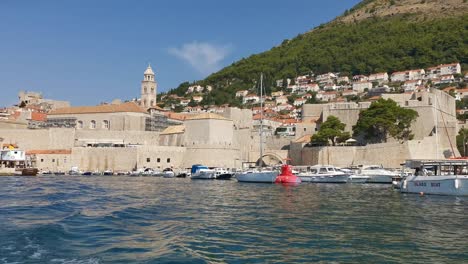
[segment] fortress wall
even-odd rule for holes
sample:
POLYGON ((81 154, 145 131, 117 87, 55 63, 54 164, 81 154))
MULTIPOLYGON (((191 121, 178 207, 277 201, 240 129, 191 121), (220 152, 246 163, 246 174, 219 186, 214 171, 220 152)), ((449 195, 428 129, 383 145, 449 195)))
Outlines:
POLYGON ((385 143, 381 144, 377 144, 365 146, 341 147, 309 147, 303 148, 302 153, 301 152, 303 165, 330 164, 341 167, 345 167, 350 165, 369 164, 381 164, 385 167, 396 168, 400 167, 400 164, 406 159, 410 158, 409 150, 407 144, 393 143, 385 143))
POLYGON ((212 147, 214 148, 187 148, 182 165, 182 167, 187 168, 191 167, 194 164, 202 164, 208 166, 216 167, 235 168, 240 168, 242 163, 239 150, 218 148, 212 147))
MULTIPOLYGON (((447 158, 452 155, 452 151, 449 145, 445 143, 439 138, 438 143, 435 137, 426 137, 422 139, 413 140, 402 143, 396 142, 392 142, 377 144, 373 144, 365 146, 349 146, 345 147, 341 146, 331 147, 305 147, 300 150, 296 147, 291 149, 290 155, 293 159, 295 165, 303 165, 330 164, 343 167, 351 165, 370 164, 381 164, 385 167, 393 168, 397 168, 407 159, 426 159, 447 158)), ((454 147, 455 156, 460 156, 454 145, 454 147)))
MULTIPOLYGON (((49 149, 51 144, 48 130, 38 129, 39 130, 19 129, 6 129, 4 130, 0 130, 0 137, 4 138, 3 143, 14 143, 18 144, 19 148, 24 150, 39 149, 49 149)), ((70 148, 71 146, 67 147, 70 148)))
POLYGON ((352 134, 352 128, 357 122, 359 118, 359 114, 362 109, 359 109, 355 108, 353 109, 325 109, 323 113, 323 120, 326 121, 329 116, 334 116, 338 118, 341 122, 346 124, 345 131, 351 132, 352 134))
POLYGON ((302 107, 302 120, 303 122, 307 122, 313 120, 315 120, 321 116, 324 108, 328 106, 328 104, 304 104, 302 107))
POLYGON ((98 131, 82 130, 76 129, 76 137, 79 141, 84 140, 104 140, 108 139, 115 140, 123 140, 125 144, 131 144, 154 145, 159 145, 159 132, 149 131, 98 131))
POLYGON ((172 167, 175 168, 180 168, 183 164, 184 156, 187 148, 181 147, 153 146, 138 146, 137 157, 137 167, 140 168, 146 167, 155 169, 158 168, 161 170, 172 167))
POLYGON ((20 129, 27 129, 28 125, 27 123, 23 122, 14 122, 10 121, 0 120, 0 135, 1 137, 2 130, 20 129))
POLYGON ((49 135, 49 144, 47 148, 45 149, 69 149, 73 147, 75 139, 75 129, 71 128, 52 128, 47 130, 49 135))
MULTIPOLYGON (((239 153, 241 162, 242 161, 247 161, 249 156, 249 152, 251 151, 254 146, 252 144, 253 141, 251 137, 251 133, 250 129, 239 129, 234 131, 234 139, 233 146, 235 146, 239 147, 239 149, 240 153, 239 153)), ((258 144, 257 147, 258 149, 258 144)))
POLYGON ((72 151, 70 166, 76 166, 83 171, 93 171, 97 170, 102 171, 109 169, 115 171, 121 170, 126 171, 132 170, 137 164, 137 148, 96 148, 74 147, 72 151))
POLYGON ((249 109, 242 109, 234 107, 228 107, 230 108, 226 108, 224 112, 220 114, 224 117, 229 119, 232 120, 236 128, 251 128, 252 126, 252 111, 249 109))
POLYGON ((35 164, 32 165, 36 167, 40 170, 45 171, 59 172, 58 171, 64 172, 68 172, 71 168, 73 166, 71 162, 71 154, 36 154, 36 160, 35 164))

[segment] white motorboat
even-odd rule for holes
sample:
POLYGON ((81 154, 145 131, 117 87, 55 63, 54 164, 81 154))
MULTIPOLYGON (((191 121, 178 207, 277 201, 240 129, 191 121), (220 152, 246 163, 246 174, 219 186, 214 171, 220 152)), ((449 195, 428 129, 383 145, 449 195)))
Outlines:
POLYGON ((222 168, 215 168, 215 179, 220 180, 230 180, 232 178, 233 174, 232 172, 226 169, 222 168))
POLYGON ((363 184, 361 183, 366 183, 367 181, 370 177, 365 175, 356 175, 354 170, 346 168, 341 168, 340 170, 344 172, 349 175, 348 179, 348 183, 358 183, 363 184))
POLYGON ((415 170, 414 175, 408 176, 401 180, 399 188, 402 193, 434 194, 441 195, 457 195, 464 196, 468 195, 468 160, 465 159, 461 160, 408 160, 405 162, 405 166, 415 170))
POLYGON ((391 184, 394 178, 399 176, 399 174, 385 169, 380 165, 365 165, 361 167, 360 168, 356 174, 358 176, 367 176, 369 177, 366 182, 367 183, 376 183, 391 184))
POLYGON ((206 166, 198 164, 194 165, 193 165, 191 169, 191 179, 215 179, 215 171, 211 169, 210 169, 206 166))
POLYGON ((316 165, 308 167, 302 168, 295 167, 300 171, 295 175, 300 178, 302 182, 323 183, 347 183, 349 176, 349 174, 344 172, 333 166, 329 165, 316 165))
POLYGON ((243 172, 237 173, 236 176, 237 181, 241 182, 262 183, 274 183, 279 173, 278 171, 272 170, 268 170, 252 169, 243 172))

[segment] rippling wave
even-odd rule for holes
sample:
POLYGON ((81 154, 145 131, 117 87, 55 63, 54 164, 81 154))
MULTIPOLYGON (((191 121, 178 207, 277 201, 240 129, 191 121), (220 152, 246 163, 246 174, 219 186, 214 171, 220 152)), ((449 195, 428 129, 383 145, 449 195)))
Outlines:
POLYGON ((459 263, 468 261, 468 232, 466 228, 468 207, 468 197, 402 195, 385 185, 307 184, 291 187, 269 184, 247 184, 234 181, 192 181, 188 179, 172 179, 145 177, 131 177, 41 176, 32 178, 22 177, 0 177, 0 263, 189 263, 279 263, 318 262, 393 263, 404 262, 459 263))

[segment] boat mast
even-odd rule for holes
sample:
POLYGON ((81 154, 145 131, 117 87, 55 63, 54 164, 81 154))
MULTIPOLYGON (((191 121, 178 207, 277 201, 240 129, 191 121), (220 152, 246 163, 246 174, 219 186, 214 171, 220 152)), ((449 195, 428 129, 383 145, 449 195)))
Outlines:
POLYGON ((262 100, 263 96, 263 73, 261 73, 260 86, 260 162, 259 164, 261 169, 263 166, 263 141, 263 104, 262 100))

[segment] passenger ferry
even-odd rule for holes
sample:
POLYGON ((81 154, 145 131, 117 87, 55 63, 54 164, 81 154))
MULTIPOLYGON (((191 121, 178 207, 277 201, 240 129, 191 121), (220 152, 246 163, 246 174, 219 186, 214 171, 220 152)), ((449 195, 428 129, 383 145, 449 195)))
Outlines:
POLYGON ((404 163, 406 168, 414 169, 414 174, 406 177, 400 182, 400 192, 405 193, 431 194, 444 195, 468 195, 468 160, 449 160, 443 159, 445 160, 408 160, 404 163))

